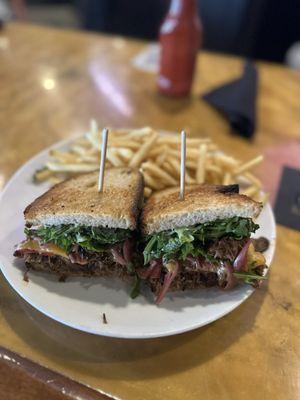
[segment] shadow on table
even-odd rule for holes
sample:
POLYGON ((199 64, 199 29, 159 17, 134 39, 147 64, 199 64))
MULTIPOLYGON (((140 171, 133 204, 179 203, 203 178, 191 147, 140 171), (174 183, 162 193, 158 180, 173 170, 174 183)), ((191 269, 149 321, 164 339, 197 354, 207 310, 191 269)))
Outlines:
POLYGON ((267 292, 267 284, 258 290, 244 303, 237 309, 230 314, 207 326, 184 334, 163 338, 143 340, 130 340, 106 338, 78 331, 54 321, 40 313, 20 298, 16 301, 16 295, 2 277, 0 281, 0 289, 3 294, 2 311, 8 323, 16 334, 20 336, 28 345, 63 367, 81 371, 99 378, 132 380, 151 379, 160 376, 170 375, 187 370, 210 360, 225 351, 253 328, 257 314, 263 303, 267 292))

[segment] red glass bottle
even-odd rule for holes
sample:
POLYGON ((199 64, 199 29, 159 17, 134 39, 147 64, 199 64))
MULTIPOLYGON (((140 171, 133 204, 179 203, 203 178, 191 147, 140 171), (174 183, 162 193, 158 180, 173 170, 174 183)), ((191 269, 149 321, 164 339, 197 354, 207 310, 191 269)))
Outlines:
POLYGON ((191 89, 195 68, 197 53, 202 45, 202 40, 203 32, 201 22, 198 13, 196 0, 172 0, 168 13, 160 29, 159 38, 161 47, 160 64, 158 79, 158 87, 160 92, 167 95, 180 97, 188 95, 191 89))

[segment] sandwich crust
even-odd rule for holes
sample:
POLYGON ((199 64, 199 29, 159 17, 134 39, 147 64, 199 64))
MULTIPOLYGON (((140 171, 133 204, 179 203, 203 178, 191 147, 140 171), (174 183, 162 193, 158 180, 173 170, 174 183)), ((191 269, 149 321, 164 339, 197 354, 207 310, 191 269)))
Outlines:
POLYGON ((104 189, 103 193, 98 193, 97 187, 98 183, 98 173, 96 172, 78 176, 65 181, 56 185, 39 197, 25 209, 24 213, 25 219, 27 224, 36 225, 50 225, 71 224, 91 226, 98 226, 112 228, 128 229, 132 230, 136 229, 139 210, 142 204, 143 188, 143 179, 142 175, 139 171, 128 168, 112 168, 106 170, 105 174, 104 189))
POLYGON ((186 188, 184 201, 179 199, 179 190, 174 188, 159 192, 150 197, 143 210, 141 218, 141 227, 143 235, 147 235, 166 230, 208 222, 218 219, 222 219, 234 217, 256 218, 259 214, 262 208, 262 204, 255 201, 246 196, 236 193, 235 186, 208 185, 207 184, 191 186, 186 188))

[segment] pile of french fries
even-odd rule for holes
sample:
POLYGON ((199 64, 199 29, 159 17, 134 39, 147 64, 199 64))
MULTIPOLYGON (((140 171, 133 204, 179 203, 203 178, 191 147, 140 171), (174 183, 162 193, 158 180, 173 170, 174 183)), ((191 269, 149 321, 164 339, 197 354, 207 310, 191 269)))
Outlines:
MULTIPOLYGON (((127 166, 140 169, 144 175, 145 189, 144 194, 147 198, 154 192, 170 187, 179 186, 180 176, 180 134, 168 135, 160 133, 149 127, 138 129, 127 129, 109 130, 106 167, 118 167, 127 166)), ((261 155, 245 163, 221 152, 217 145, 209 138, 186 138, 186 185, 207 183, 216 184, 228 184, 237 183, 241 184, 241 192, 255 199, 263 202, 267 200, 266 194, 261 193, 262 185, 259 179, 250 171, 264 159, 261 155)), ((85 136, 74 140, 67 150, 50 150, 51 160, 40 170, 36 171, 34 178, 35 183, 47 180, 53 183, 57 183, 69 176, 99 170, 99 166, 101 142, 101 134, 95 121, 92 121, 90 130, 85 136)))

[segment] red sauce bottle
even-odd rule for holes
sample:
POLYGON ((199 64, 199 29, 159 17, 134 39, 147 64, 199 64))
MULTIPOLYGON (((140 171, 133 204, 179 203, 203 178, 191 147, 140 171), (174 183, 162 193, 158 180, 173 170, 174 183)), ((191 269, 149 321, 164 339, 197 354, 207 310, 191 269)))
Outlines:
POLYGON ((160 92, 167 95, 179 97, 188 95, 191 89, 195 68, 197 52, 202 45, 202 40, 203 32, 201 22, 197 10, 197 4, 196 0, 172 0, 168 13, 160 29, 159 37, 161 48, 160 67, 157 84, 160 92))

